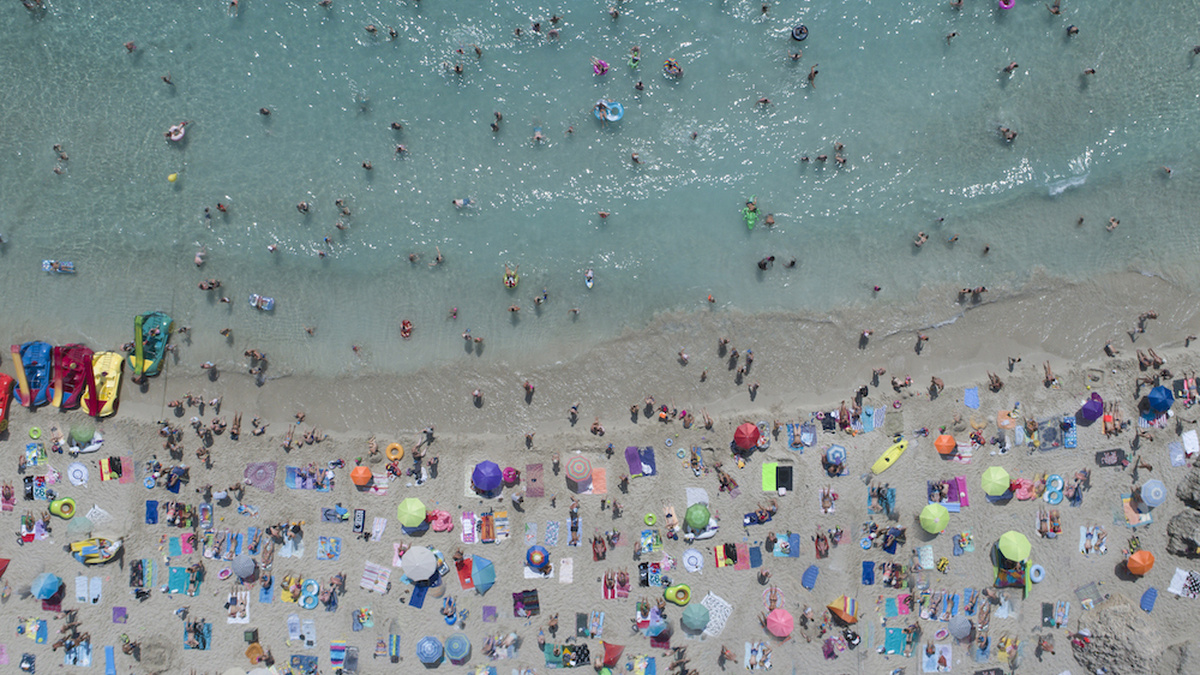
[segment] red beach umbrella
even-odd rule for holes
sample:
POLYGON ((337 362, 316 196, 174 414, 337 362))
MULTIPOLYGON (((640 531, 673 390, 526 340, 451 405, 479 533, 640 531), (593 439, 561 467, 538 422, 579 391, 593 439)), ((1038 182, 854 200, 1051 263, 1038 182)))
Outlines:
POLYGON ((736 430, 734 436, 734 442, 739 449, 748 450, 756 447, 760 439, 761 434, 757 426, 751 423, 742 423, 736 430))

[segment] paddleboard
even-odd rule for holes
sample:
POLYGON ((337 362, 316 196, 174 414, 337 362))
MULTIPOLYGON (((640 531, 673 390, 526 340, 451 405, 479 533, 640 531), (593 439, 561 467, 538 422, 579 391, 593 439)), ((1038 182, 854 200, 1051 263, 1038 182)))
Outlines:
POLYGON ((23 360, 20 349, 20 345, 12 345, 11 349, 15 374, 18 386, 17 391, 17 396, 19 401, 22 406, 29 406, 31 403, 31 394, 27 378, 24 369, 23 360))
POLYGON ((594 282, 594 277, 592 268, 585 271, 585 284, 588 289, 592 289, 594 282))
POLYGON ((889 468, 897 461, 907 448, 908 442, 902 440, 889 448, 872 466, 872 472, 877 475, 889 468))
POLYGON ((61 363, 61 347, 54 347, 52 351, 52 368, 55 374, 51 404, 54 408, 60 408, 63 396, 63 369, 61 363))

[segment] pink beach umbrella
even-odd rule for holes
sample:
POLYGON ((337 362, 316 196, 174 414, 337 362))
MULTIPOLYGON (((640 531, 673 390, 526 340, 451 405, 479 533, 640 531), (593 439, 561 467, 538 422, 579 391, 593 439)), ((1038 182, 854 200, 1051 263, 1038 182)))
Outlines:
POLYGON ((767 630, 773 635, 781 638, 789 636, 792 632, 794 627, 794 620, 791 614, 783 609, 775 609, 768 614, 767 619, 767 630))

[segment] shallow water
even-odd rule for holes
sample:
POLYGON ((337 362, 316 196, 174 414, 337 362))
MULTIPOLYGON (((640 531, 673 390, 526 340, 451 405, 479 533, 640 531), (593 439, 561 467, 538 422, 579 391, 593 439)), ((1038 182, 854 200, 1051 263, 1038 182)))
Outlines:
POLYGON ((1061 18, 1030 2, 1006 12, 981 1, 959 13, 941 2, 797 3, 760 15, 758 2, 626 3, 616 22, 599 5, 555 7, 536 3, 366 3, 337 0, 329 11, 310 3, 242 1, 236 18, 219 2, 152 2, 133 7, 55 1, 44 15, 31 15, 15 2, 0 9, 4 96, 0 98, 0 229, 9 239, 1 257, 9 338, 83 339, 106 348, 127 341, 133 313, 162 308, 196 329, 185 363, 236 363, 245 345, 267 350, 277 373, 401 372, 458 359, 550 360, 678 310, 805 311, 819 315, 873 307, 886 322, 902 323, 922 288, 1016 287, 1040 269, 1073 281, 1132 268, 1195 287, 1200 172, 1189 150, 1200 145, 1197 106, 1200 61, 1189 56, 1200 7, 1189 1, 1068 3, 1061 18), (624 102, 624 120, 602 127, 589 112, 601 96, 624 102), (739 211, 750 194, 779 224, 747 230, 739 211), (76 277, 46 277, 39 270, 43 258, 75 260, 76 277), (562 14, 559 39, 532 36, 529 23, 562 14), (799 162, 800 155, 834 154, 834 142, 845 143, 846 165, 799 162), (245 306, 250 291, 275 296, 278 309, 265 315, 245 306), (194 287, 210 276, 223 280, 231 306, 194 287), (192 120, 184 144, 166 144, 161 132, 180 120, 192 120), (521 286, 508 292, 500 284, 504 263, 520 264, 521 286), (759 273, 754 263, 769 253, 798 266, 759 273), (680 80, 665 79, 659 65, 671 56, 686 70, 680 80), (335 229, 339 196, 353 209, 345 231, 335 229), (70 155, 64 176, 54 175, 56 142, 70 155), (485 336, 486 350, 465 349, 460 332, 485 336), (787 35, 799 20, 811 31, 802 45, 787 35), (613 65, 603 78, 591 74, 592 55, 613 65), (199 243, 210 251, 203 270, 190 262, 199 243), (402 317, 416 324, 413 340, 398 339, 402 317), (624 64, 631 46, 641 46, 641 68, 624 64), (231 205, 228 215, 202 216, 220 200, 231 205), (999 124, 1020 132, 1011 145, 998 137, 999 124), (236 349, 227 348, 217 329, 233 327, 236 349), (487 128, 496 109, 505 115, 499 135, 487 128), (466 195, 476 206, 457 211, 450 201, 466 195), (596 288, 585 290, 582 273, 595 269, 596 288), (545 287, 550 299, 538 312, 532 300, 545 287), (920 250, 911 241, 921 229, 932 239, 920 250), (998 71, 1011 60, 1021 65, 1010 78, 998 71), (1122 220, 1115 233, 1103 230, 1110 216, 1122 220), (294 208, 301 199, 313 204, 307 217, 294 208), (430 268, 437 247, 447 262, 430 268), (819 63, 815 88, 805 77, 819 63), (537 126, 548 141, 530 141, 537 126))

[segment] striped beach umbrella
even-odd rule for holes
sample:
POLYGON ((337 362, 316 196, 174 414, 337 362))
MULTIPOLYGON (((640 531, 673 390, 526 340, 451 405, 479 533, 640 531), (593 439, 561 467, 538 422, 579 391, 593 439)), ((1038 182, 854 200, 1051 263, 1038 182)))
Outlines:
POLYGON ((545 567, 549 559, 547 550, 543 547, 539 545, 533 545, 527 551, 526 562, 532 569, 540 570, 545 567))
POLYGON ((1162 481, 1155 479, 1147 481, 1142 487, 1140 494, 1143 502, 1152 508, 1161 505, 1166 499, 1167 494, 1165 486, 1162 481))
POLYGON ((426 636, 419 641, 416 647, 416 654, 420 662, 424 664, 432 664, 438 662, 441 658, 443 654, 443 648, 442 644, 437 638, 430 636, 426 636))
POLYGON ((452 664, 461 665, 468 660, 471 652, 471 644, 469 639, 461 633, 456 633, 446 640, 445 647, 445 654, 452 664))
POLYGON ((576 454, 566 461, 565 470, 567 479, 577 483, 584 482, 591 478, 592 468, 589 460, 582 455, 576 454))

